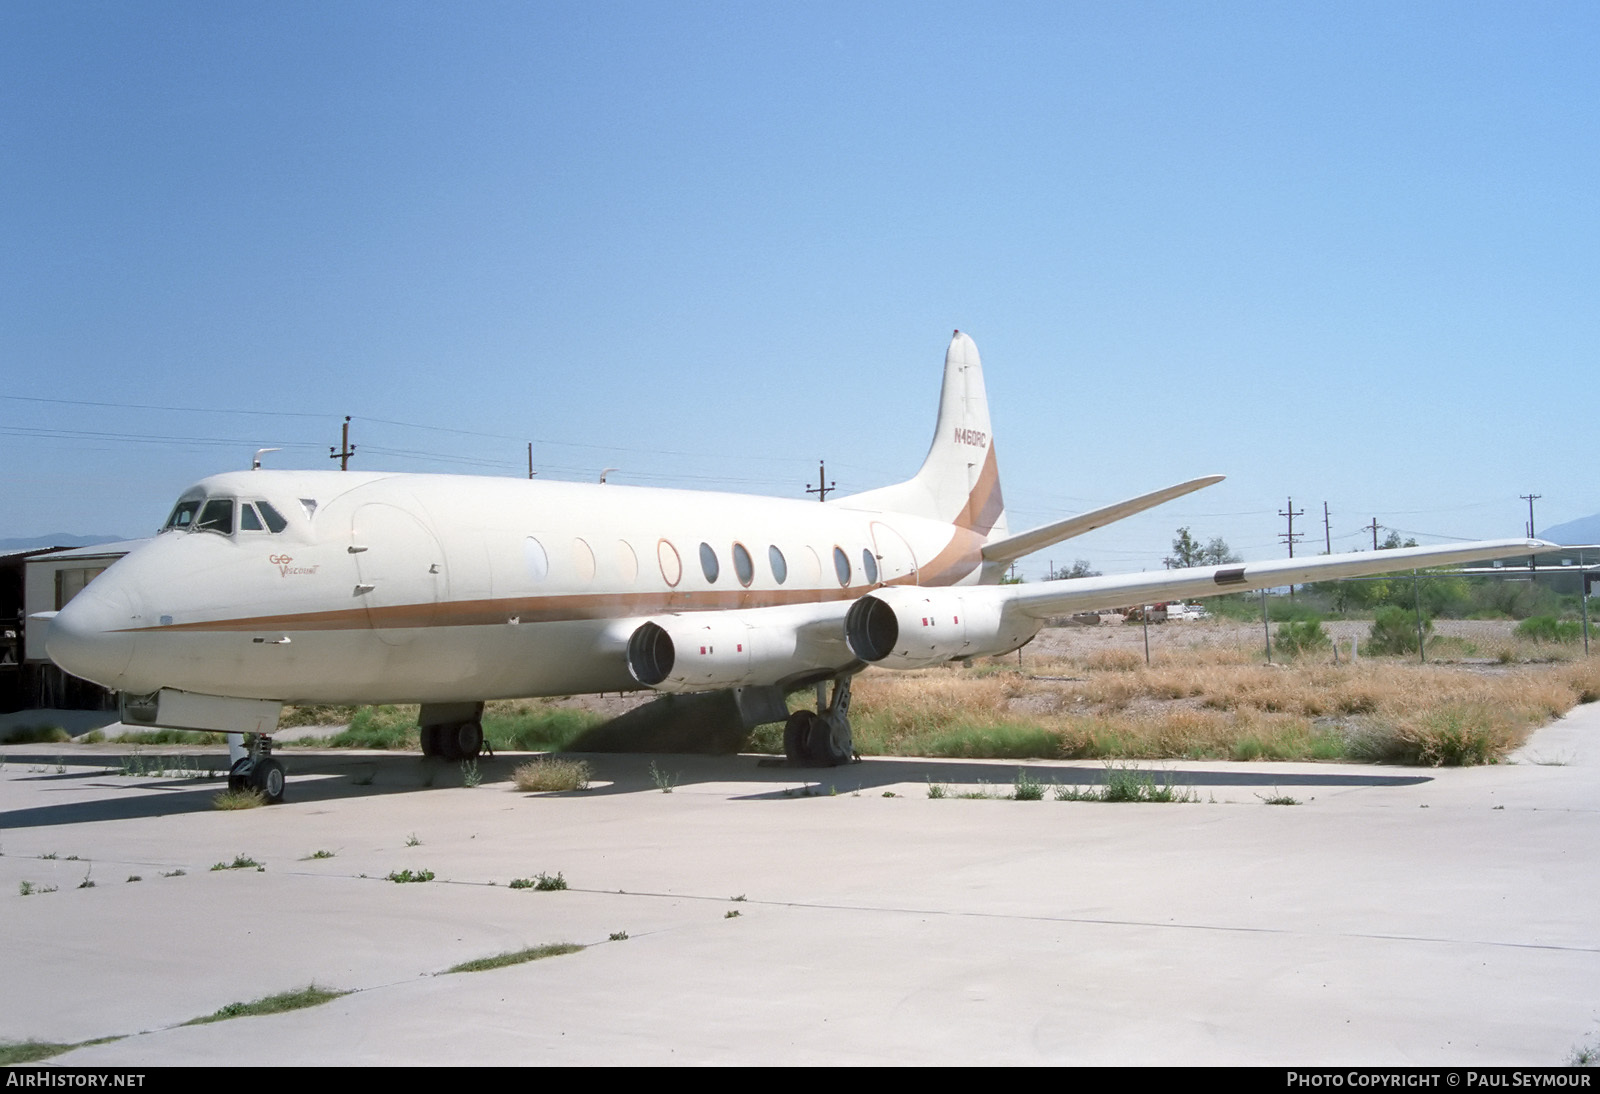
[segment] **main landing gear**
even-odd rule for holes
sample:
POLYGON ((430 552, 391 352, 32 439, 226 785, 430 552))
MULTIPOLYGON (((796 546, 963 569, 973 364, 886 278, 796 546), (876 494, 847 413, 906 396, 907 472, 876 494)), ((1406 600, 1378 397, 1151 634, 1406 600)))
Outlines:
POLYGON ((481 721, 484 703, 450 703, 446 704, 423 704, 418 718, 423 756, 453 761, 474 760, 483 751, 484 739, 481 721))
POLYGON ((229 790, 254 789, 264 797, 268 803, 277 804, 283 801, 286 782, 285 768, 281 762, 271 757, 272 742, 270 735, 260 734, 252 735, 247 747, 243 735, 229 733, 228 737, 231 765, 228 780, 229 790))
POLYGON ((846 675, 834 680, 831 700, 825 704, 827 682, 823 681, 816 685, 818 712, 804 710, 791 713, 785 725, 785 753, 789 762, 819 766, 838 766, 855 760, 851 729, 848 719, 852 676, 846 675))

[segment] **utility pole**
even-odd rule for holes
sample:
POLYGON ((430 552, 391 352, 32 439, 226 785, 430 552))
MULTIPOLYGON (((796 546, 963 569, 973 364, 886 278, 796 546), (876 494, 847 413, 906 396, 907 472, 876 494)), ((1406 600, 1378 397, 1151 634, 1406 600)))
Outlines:
POLYGON ((1295 517, 1304 515, 1304 510, 1298 511, 1293 509, 1291 496, 1288 500, 1288 511, 1279 511, 1278 516, 1288 518, 1288 532, 1278 535, 1278 538, 1285 540, 1288 546, 1288 554, 1290 558, 1294 557, 1293 549, 1296 542, 1303 538, 1303 535, 1296 535, 1293 530, 1293 522, 1295 517))
POLYGON ((1325 500, 1324 505, 1325 545, 1325 553, 1332 555, 1331 546, 1331 528, 1329 511, 1327 502, 1325 500))
POLYGON ((1371 524, 1367 526, 1363 526, 1364 529, 1370 528, 1372 533, 1373 551, 1378 550, 1377 532, 1380 526, 1373 516, 1371 524))
MULTIPOLYGON (((1541 495, 1521 495, 1520 498, 1528 501, 1529 514, 1526 529, 1527 538, 1531 539, 1535 538, 1534 501, 1542 497, 1541 495)), ((1530 554, 1530 570, 1536 570, 1536 557, 1530 554)))
MULTIPOLYGON (((1288 518, 1288 531, 1284 534, 1280 534, 1278 538, 1286 540, 1288 547, 1289 558, 1294 558, 1294 544, 1304 536, 1297 536, 1293 530, 1294 517, 1303 515, 1304 511, 1294 511, 1291 496, 1287 501, 1287 511, 1280 511, 1278 515, 1288 518)), ((1294 587, 1292 582, 1289 587, 1289 595, 1292 601, 1294 593, 1294 587)))
POLYGON ((532 444, 531 441, 527 443, 528 478, 532 479, 535 475, 533 464, 532 444))
POLYGON ((350 416, 345 416, 342 428, 342 437, 340 449, 336 450, 330 446, 330 459, 339 459, 341 462, 340 471, 348 470, 348 459, 355 454, 355 448, 349 442, 350 416))
POLYGON ((813 489, 808 483, 806 493, 819 493, 819 501, 825 501, 827 493, 836 490, 836 482, 824 485, 825 479, 825 461, 819 461, 819 485, 813 489))

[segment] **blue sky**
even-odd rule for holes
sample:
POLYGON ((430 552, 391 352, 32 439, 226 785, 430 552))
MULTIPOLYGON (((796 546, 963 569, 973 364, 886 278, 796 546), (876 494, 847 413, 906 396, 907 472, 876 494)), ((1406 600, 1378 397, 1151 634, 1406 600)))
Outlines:
POLYGON ((1595 377, 1600 314, 1600 7, 1578 3, 1098 4, 160 4, 11 2, 0 7, 0 323, 0 536, 148 530, 187 483, 280 444, 271 466, 323 467, 349 413, 361 468, 522 475, 530 439, 541 475, 588 480, 615 465, 614 481, 800 495, 822 457, 842 489, 866 489, 908 476, 926 451, 949 330, 968 330, 983 351, 1005 494, 1015 530, 1207 472, 1227 483, 1027 561, 1027 575, 1081 556, 1106 569, 1158 568, 1178 524, 1256 557, 1277 557, 1288 496, 1320 551, 1322 502, 1331 506, 1335 549, 1360 546, 1369 519, 1421 538, 1521 535, 1531 491, 1541 527, 1598 511, 1595 377))

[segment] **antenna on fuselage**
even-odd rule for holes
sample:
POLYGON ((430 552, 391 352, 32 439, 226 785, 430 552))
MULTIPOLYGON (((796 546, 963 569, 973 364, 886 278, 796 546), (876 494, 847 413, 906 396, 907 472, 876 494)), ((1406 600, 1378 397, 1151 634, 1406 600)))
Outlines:
POLYGON ((621 469, 617 467, 608 467, 602 471, 599 477, 599 483, 604 485, 607 481, 607 477, 610 473, 621 469))
POLYGON ((261 466, 261 459, 264 454, 272 452, 281 451, 281 448, 273 447, 269 447, 256 450, 251 465, 251 470, 259 470, 261 466))

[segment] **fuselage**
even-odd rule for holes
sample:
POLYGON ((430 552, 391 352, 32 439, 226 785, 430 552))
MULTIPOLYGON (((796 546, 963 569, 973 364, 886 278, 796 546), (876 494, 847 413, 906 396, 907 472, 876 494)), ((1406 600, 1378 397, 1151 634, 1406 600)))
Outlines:
MULTIPOLYGON (((460 476, 255 470, 212 476, 183 493, 166 531, 104 572, 57 615, 49 636, 50 655, 71 672, 127 693, 148 693, 160 688, 283 702, 445 702, 638 688, 625 659, 628 638, 644 619, 794 606, 846 603, 886 584, 955 585, 983 581, 982 534, 959 524, 832 503, 638 487, 460 476)), ((853 660, 841 636, 809 639, 792 653, 794 675, 842 668, 853 660)))

